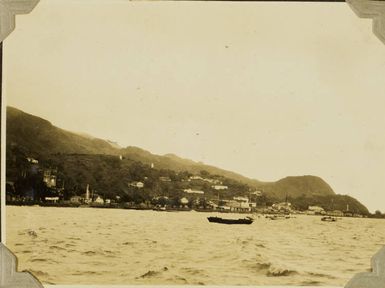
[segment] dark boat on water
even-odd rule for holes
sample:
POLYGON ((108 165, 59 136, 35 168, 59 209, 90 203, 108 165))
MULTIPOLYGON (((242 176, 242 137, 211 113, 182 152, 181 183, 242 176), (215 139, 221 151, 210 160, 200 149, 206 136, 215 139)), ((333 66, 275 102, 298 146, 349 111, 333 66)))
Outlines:
POLYGON ((208 221, 213 223, 230 224, 252 224, 254 220, 252 218, 248 217, 241 219, 226 219, 218 217, 207 217, 208 221))
POLYGON ((337 220, 337 218, 329 216, 324 216, 326 217, 323 217, 322 216, 321 221, 330 222, 336 222, 337 220))

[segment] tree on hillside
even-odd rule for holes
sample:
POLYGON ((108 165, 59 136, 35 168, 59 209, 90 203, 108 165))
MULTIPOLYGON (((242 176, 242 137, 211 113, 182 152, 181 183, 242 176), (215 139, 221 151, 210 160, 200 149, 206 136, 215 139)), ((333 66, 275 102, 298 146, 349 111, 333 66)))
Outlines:
POLYGON ((205 170, 201 170, 200 173, 200 175, 204 178, 208 178, 210 176, 209 172, 205 170))
POLYGON ((380 210, 376 210, 374 214, 375 218, 383 218, 384 216, 381 212, 380 210))

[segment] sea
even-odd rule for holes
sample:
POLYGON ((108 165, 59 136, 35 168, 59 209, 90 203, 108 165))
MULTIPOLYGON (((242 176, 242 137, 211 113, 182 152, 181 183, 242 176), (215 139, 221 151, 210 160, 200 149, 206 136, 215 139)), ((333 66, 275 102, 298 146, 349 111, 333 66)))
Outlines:
POLYGON ((144 211, 117 209, 37 207, 26 207, 6 206, 6 244, 18 258, 19 271, 26 270, 30 271, 44 284, 80 285, 85 284, 127 284, 168 285, 172 284, 193 285, 316 285, 343 286, 356 273, 370 271, 370 259, 385 243, 385 220, 361 218, 342 218, 335 222, 322 222, 319 216, 294 215, 295 218, 283 220, 271 220, 258 216, 251 225, 226 225, 207 222, 207 217, 214 216, 237 218, 246 215, 191 212, 144 211))

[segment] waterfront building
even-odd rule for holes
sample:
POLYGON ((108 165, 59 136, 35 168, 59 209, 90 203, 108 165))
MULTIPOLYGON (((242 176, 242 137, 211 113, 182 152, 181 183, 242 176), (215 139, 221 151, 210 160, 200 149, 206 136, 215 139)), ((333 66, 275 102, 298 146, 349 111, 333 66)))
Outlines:
POLYGON ((236 196, 238 197, 233 197, 233 199, 231 200, 227 200, 226 202, 226 206, 230 207, 230 211, 237 212, 250 212, 251 210, 250 203, 248 197, 236 196))
POLYGON ((272 205, 273 210, 286 212, 290 212, 292 211, 291 204, 292 203, 286 202, 282 202, 280 203, 276 203, 272 205))
POLYGON ((59 197, 55 196, 56 197, 45 197, 45 201, 49 203, 57 203, 59 201, 59 197))
POLYGON ((49 189, 50 188, 55 188, 56 186, 57 177, 56 174, 57 174, 57 170, 55 169, 44 169, 43 172, 43 181, 49 189))
POLYGON ((345 217, 353 217, 353 212, 349 211, 344 211, 343 214, 345 217))
POLYGON ((230 207, 226 205, 221 205, 217 207, 218 210, 223 211, 231 211, 231 207, 230 207))
POLYGON ((180 203, 184 206, 186 206, 189 202, 189 200, 185 197, 184 197, 180 199, 180 203))
POLYGON ((104 204, 104 202, 103 198, 101 198, 98 194, 93 202, 99 204, 104 204))
POLYGON ((326 214, 325 210, 322 207, 318 206, 308 206, 308 212, 311 212, 307 214, 311 215, 322 215, 326 214))
POLYGON ((333 210, 335 211, 331 211, 327 213, 328 215, 338 217, 343 217, 344 215, 344 213, 342 211, 338 210, 333 210))
POLYGON ((70 199, 70 203, 78 204, 83 202, 84 200, 84 198, 80 196, 72 196, 70 199))

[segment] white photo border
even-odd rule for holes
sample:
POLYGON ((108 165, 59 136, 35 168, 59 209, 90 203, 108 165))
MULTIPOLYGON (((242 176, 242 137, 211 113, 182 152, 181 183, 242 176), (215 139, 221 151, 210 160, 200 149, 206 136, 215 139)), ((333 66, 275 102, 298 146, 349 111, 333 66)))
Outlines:
MULTIPOLYGON (((6 107, 3 95, 4 87, 0 84, 1 108, 1 189, 0 246, 0 287, 36 288, 49 287, 62 288, 81 287, 77 285, 47 285, 43 286, 32 274, 23 272, 17 272, 17 259, 9 249, 5 247, 6 239, 6 235, 5 224, 6 220, 5 207, 5 160, 6 152, 5 131, 6 107)), ((373 32, 385 45, 385 0, 345 0, 355 13, 362 18, 369 18, 373 20, 373 32)), ((0 44, 15 29, 15 16, 18 14, 28 14, 35 8, 40 0, 0 0, 0 44)), ((372 272, 360 273, 356 275, 346 284, 345 288, 385 288, 385 246, 379 252, 372 257, 371 262, 372 272)), ((90 287, 99 288, 108 286, 94 285, 90 286, 85 287, 90 287)), ((3 82, 3 76, 0 72, 0 82, 3 82)), ((114 287, 136 287, 134 286, 124 286, 120 285, 114 287)), ((145 285, 139 287, 155 287, 145 285)), ((0 60, 0 68, 2 71, 2 64, 0 60)), ((253 286, 244 286, 248 288, 253 286)), ((261 287, 269 287, 267 286, 258 286, 261 287)), ((0 49, 1 54, 3 49, 0 49)), ((321 2, 328 2, 327 0, 321 2)))

